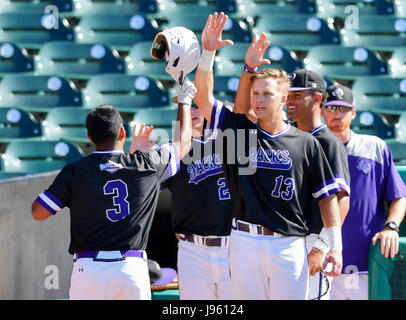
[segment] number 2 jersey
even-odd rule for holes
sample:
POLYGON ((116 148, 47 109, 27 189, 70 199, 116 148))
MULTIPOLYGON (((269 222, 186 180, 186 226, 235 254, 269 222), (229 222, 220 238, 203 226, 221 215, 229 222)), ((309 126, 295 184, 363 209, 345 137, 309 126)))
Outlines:
POLYGON ((221 135, 223 139, 217 138, 216 143, 223 143, 223 165, 234 208, 234 214, 237 219, 264 226, 278 233, 293 236, 304 236, 308 234, 310 227, 309 219, 314 199, 318 200, 341 191, 332 172, 319 142, 311 134, 301 131, 290 124, 283 130, 277 134, 273 135, 260 128, 257 123, 252 123, 244 114, 236 114, 227 109, 221 101, 215 100, 210 121, 210 126, 213 136, 221 135))
POLYGON ((178 233, 187 234, 194 234, 202 236, 225 236, 230 235, 233 209, 230 195, 223 171, 222 160, 219 153, 215 153, 215 141, 193 138, 190 153, 181 160, 179 172, 162 185, 168 187, 172 193, 172 207, 171 218, 174 231, 178 233))
POLYGON ((69 250, 71 254, 84 251, 105 250, 126 250, 130 249, 145 250, 159 195, 161 182, 169 178, 178 170, 179 162, 176 147, 171 143, 145 153, 140 151, 130 154, 119 151, 97 151, 76 162, 68 164, 62 169, 49 188, 39 195, 37 199, 47 210, 53 214, 65 207, 70 207, 71 239, 69 250))

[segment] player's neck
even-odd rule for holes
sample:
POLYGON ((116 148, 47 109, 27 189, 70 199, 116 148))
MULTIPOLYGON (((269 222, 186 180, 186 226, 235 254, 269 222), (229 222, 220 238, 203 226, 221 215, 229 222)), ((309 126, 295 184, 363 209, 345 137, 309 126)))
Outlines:
POLYGON ((314 116, 307 119, 295 121, 297 122, 297 126, 301 131, 310 132, 319 127, 323 124, 320 118, 321 117, 314 117, 314 116))
POLYGON ((282 118, 276 118, 278 119, 267 120, 269 119, 264 120, 262 119, 258 119, 258 122, 257 122, 260 128, 273 135, 274 135, 280 132, 285 129, 287 125, 283 120, 282 118))
POLYGON ((350 128, 348 128, 342 131, 334 131, 334 132, 336 135, 342 142, 344 144, 348 143, 351 138, 351 132, 350 128))
POLYGON ((123 152, 123 144, 118 141, 115 143, 100 143, 95 145, 95 151, 105 151, 118 150, 122 150, 123 152))

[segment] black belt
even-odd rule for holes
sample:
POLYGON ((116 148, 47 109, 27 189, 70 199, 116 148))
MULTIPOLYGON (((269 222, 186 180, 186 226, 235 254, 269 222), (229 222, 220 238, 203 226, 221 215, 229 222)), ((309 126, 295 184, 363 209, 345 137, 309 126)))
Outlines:
MULTIPOLYGON (((250 224, 239 221, 235 221, 235 227, 233 224, 232 229, 241 231, 249 233, 251 233, 250 224)), ((257 234, 259 235, 263 235, 272 236, 277 235, 277 233, 265 227, 259 225, 255 225, 255 227, 257 230, 257 234)))
POLYGON ((221 247, 223 246, 223 242, 224 240, 226 244, 227 243, 227 239, 219 237, 217 238, 208 237, 200 236, 196 236, 192 234, 180 234, 180 239, 183 240, 191 242, 196 244, 200 244, 204 245, 208 247, 221 247))

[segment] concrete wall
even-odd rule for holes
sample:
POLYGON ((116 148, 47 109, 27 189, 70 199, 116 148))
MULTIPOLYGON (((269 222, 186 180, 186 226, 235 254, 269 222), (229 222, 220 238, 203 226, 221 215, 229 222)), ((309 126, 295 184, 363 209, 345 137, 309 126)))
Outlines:
MULTIPOLYGON (((72 265, 72 256, 67 252, 70 240, 70 232, 69 209, 64 209, 51 218, 41 222, 33 220, 31 214, 31 205, 36 196, 50 185, 57 173, 53 172, 34 176, 27 178, 19 178, 0 182, 0 299, 63 299, 68 298, 72 265)), ((157 211, 167 210, 169 206, 170 193, 161 193, 157 211)))

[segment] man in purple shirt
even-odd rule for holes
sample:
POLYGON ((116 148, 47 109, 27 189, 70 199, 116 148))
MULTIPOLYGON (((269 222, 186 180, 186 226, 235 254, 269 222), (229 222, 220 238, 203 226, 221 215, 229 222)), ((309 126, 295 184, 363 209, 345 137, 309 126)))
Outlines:
POLYGON ((342 275, 335 278, 332 283, 331 298, 336 300, 349 299, 368 300, 368 253, 371 242, 375 245, 377 240, 381 240, 381 253, 392 258, 398 253, 399 240, 398 227, 403 219, 406 211, 406 187, 394 164, 391 153, 386 143, 376 136, 356 134, 350 129, 351 121, 355 118, 356 112, 353 102, 353 98, 350 88, 337 84, 328 88, 329 97, 321 112, 327 125, 345 145, 348 155, 348 162, 351 179, 350 209, 342 227, 343 257, 342 275), (389 215, 385 216, 385 201, 389 206, 389 215))

